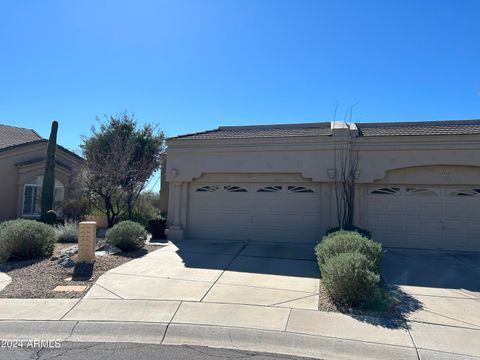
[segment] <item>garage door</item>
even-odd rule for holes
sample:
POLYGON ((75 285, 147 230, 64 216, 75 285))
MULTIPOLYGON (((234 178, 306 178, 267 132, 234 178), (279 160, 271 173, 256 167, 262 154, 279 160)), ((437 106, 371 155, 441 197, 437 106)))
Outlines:
POLYGON ((366 218, 367 228, 372 231, 375 240, 382 242, 385 246, 438 249, 469 250, 480 250, 480 188, 476 187, 426 186, 378 185, 380 186, 369 187, 366 196, 366 218))
POLYGON ((316 243, 321 237, 320 215, 321 202, 319 185, 312 183, 223 183, 210 182, 206 183, 194 183, 190 186, 188 217, 188 236, 192 238, 202 238, 236 240, 256 240, 282 242, 303 242, 316 243))

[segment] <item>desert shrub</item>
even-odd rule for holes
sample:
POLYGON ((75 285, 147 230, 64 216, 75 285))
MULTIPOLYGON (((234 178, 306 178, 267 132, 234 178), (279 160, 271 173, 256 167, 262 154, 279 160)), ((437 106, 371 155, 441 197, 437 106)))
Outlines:
POLYGON ((375 294, 380 279, 379 275, 371 270, 371 263, 366 256, 357 252, 358 253, 342 253, 327 259, 323 265, 322 270, 322 281, 330 297, 336 302, 345 305, 355 306, 367 300, 375 294))
POLYGON ((73 221, 68 221, 61 225, 56 225, 54 228, 55 233, 57 242, 78 242, 78 223, 72 222, 73 221))
POLYGON ((5 261, 9 259, 30 259, 45 256, 50 256, 53 252, 56 240, 55 233, 52 226, 32 220, 19 219, 4 222, 0 226, 0 260, 5 261))
POLYGON ((325 234, 327 236, 331 234, 342 230, 349 231, 354 231, 360 233, 361 235, 370 239, 372 239, 372 235, 370 231, 353 225, 354 226, 346 227, 334 227, 327 230, 325 234))
POLYGON ((315 250, 320 269, 321 270, 328 259, 333 257, 342 253, 359 253, 365 256, 369 263, 369 268, 375 272, 380 272, 380 266, 382 250, 381 245, 365 237, 354 231, 349 231, 341 230, 324 237, 320 243, 316 246, 315 250))
POLYGON ((136 250, 143 247, 147 238, 147 232, 141 224, 130 221, 124 221, 115 225, 107 231, 105 238, 108 243, 119 248, 123 251, 131 251, 136 250))
POLYGON ((82 220, 84 216, 88 213, 90 207, 90 203, 89 199, 85 198, 79 198, 77 199, 69 199, 65 200, 63 206, 63 210, 64 218, 73 221, 77 222, 82 220))

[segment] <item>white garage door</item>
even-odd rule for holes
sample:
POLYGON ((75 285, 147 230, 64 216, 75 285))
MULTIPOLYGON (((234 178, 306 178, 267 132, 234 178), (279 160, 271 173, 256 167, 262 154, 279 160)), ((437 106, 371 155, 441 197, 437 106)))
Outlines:
POLYGON ((207 182, 209 183, 193 183, 190 189, 188 216, 188 237, 193 238, 202 238, 236 240, 257 240, 283 242, 306 242, 313 243, 318 242, 321 237, 321 213, 320 185, 312 183, 224 183, 207 182))
POLYGON ((384 246, 399 247, 464 250, 480 250, 480 187, 471 187, 392 185, 379 185, 373 187, 369 187, 366 196, 366 228, 372 231, 375 240, 382 242, 384 246))

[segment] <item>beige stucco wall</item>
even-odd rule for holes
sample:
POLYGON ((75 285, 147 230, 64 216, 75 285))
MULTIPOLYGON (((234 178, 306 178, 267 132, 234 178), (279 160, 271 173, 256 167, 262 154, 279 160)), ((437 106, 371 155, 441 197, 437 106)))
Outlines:
MULTIPOLYGON (((15 165, 24 162, 43 158, 46 156, 47 142, 42 142, 18 147, 8 150, 0 151, 0 221, 8 219, 13 219, 21 216, 22 209, 23 189, 25 182, 31 178, 38 175, 43 175, 45 163, 45 161, 34 162, 20 166, 15 165)), ((81 166, 81 160, 59 148, 56 155, 58 163, 65 164, 67 167, 57 164, 56 169, 56 176, 65 186, 65 197, 67 199, 71 183, 71 170, 81 166)))
MULTIPOLYGON (((204 140, 172 139, 167 141, 168 149, 166 172, 166 179, 169 184, 169 224, 180 232, 187 225, 188 190, 191 183, 204 174, 216 173, 229 174, 285 173, 298 174, 305 178, 322 184, 331 214, 335 213, 335 200, 333 194, 333 184, 328 175, 328 169, 334 168, 334 149, 344 148, 349 143, 358 153, 359 158, 356 205, 356 217, 361 223, 362 195, 365 184, 397 182, 407 183, 444 184, 452 183, 480 184, 480 135, 434 136, 357 137, 350 138, 341 133, 341 136, 298 137, 284 138, 204 140)), ((336 225, 335 216, 330 215, 325 221, 325 227, 336 225)))

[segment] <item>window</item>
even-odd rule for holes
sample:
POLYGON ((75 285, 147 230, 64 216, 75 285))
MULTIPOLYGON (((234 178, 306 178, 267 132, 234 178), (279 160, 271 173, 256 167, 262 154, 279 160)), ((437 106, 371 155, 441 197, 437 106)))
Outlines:
POLYGON ((213 192, 218 191, 219 187, 217 186, 205 185, 207 186, 204 186, 200 187, 195 190, 197 192, 213 192))
MULTIPOLYGON (((41 194, 42 190, 43 176, 38 176, 28 180, 24 186, 23 203, 23 207, 22 216, 29 217, 36 217, 40 215, 41 209, 41 194)), ((54 204, 51 205, 56 212, 59 217, 63 216, 64 187, 63 183, 57 179, 55 180, 54 199, 54 204)))
POLYGON ((239 186, 231 185, 225 185, 224 188, 225 191, 230 192, 247 192, 247 190, 246 189, 239 186))
POLYGON ((480 188, 472 188, 470 189, 461 189, 452 191, 449 195, 454 196, 480 196, 480 188))
POLYGON ((278 186, 279 185, 275 186, 269 186, 263 187, 257 190, 257 192, 267 192, 271 193, 274 192, 278 192, 282 190, 282 186, 278 186))
POLYGON ((400 192, 400 188, 396 187, 385 187, 383 188, 379 188, 372 191, 371 190, 371 194, 386 195, 394 195, 399 193, 400 192))
POLYGON ((301 186, 288 186, 288 190, 289 192, 300 193, 313 193, 314 191, 312 189, 301 186))
POLYGON ((406 190, 407 194, 425 196, 429 196, 433 195, 434 196, 438 195, 438 193, 432 189, 424 188, 407 188, 406 190))

